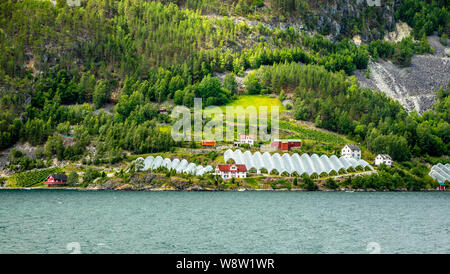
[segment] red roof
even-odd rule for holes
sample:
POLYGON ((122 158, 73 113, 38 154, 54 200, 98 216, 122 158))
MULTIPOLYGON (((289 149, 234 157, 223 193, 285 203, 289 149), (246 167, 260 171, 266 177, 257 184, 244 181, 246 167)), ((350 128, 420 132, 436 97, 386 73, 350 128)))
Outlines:
POLYGON ((60 185, 66 184, 67 180, 67 175, 63 174, 53 174, 48 176, 46 182, 43 183, 46 184, 62 184, 60 185))
POLYGON ((246 172, 247 170, 246 166, 242 164, 235 164, 237 165, 229 164, 219 164, 218 167, 220 171, 225 172, 231 172, 235 171, 242 172, 246 172), (231 170, 232 165, 233 166, 236 166, 236 170, 231 170))
POLYGON ((271 147, 283 150, 288 150, 291 148, 295 148, 303 146, 301 140, 293 139, 288 139, 286 140, 275 140, 271 143, 271 147))
POLYGON ((215 140, 210 140, 212 141, 208 140, 202 140, 202 146, 215 146, 216 143, 215 140))
POLYGON ((254 140, 254 136, 252 135, 240 135, 240 139, 247 139, 247 136, 250 140, 254 140))

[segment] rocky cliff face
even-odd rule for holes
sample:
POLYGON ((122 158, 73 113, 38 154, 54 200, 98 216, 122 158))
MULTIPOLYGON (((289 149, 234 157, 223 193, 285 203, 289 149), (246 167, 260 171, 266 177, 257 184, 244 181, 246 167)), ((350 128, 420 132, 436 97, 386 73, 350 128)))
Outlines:
POLYGON ((395 17, 395 9, 402 0, 381 0, 381 6, 371 6, 368 4, 377 1, 357 0, 339 0, 335 1, 308 1, 311 10, 306 16, 305 24, 308 29, 317 31, 333 39, 340 36, 350 37, 359 33, 362 42, 365 42, 383 38, 386 33, 393 30, 396 24, 395 17))
MULTIPOLYGON (((350 37, 358 35, 362 42, 367 42, 382 38, 388 33, 394 30, 396 25, 395 12, 403 0, 381 0, 381 6, 370 6, 368 2, 372 3, 375 0, 304 0, 307 4, 305 8, 298 10, 290 10, 284 14, 279 14, 268 3, 262 8, 261 13, 266 15, 257 20, 236 16, 231 16, 236 23, 243 21, 248 24, 254 26, 260 24, 271 29, 278 27, 285 29, 292 27, 298 30, 303 30, 311 34, 318 33, 328 37, 331 40, 337 40, 337 38, 350 37)), ((216 14, 210 14, 205 17, 223 17, 216 14)))
POLYGON ((449 49, 440 44, 436 36, 428 38, 430 44, 435 50, 434 55, 417 55, 412 57, 411 64, 408 68, 399 68, 390 62, 381 60, 369 63, 370 77, 366 78, 363 71, 357 71, 355 74, 361 84, 361 86, 383 92, 390 97, 400 102, 407 111, 416 111, 420 114, 432 107, 435 101, 435 93, 440 87, 444 87, 450 82, 450 60, 444 52, 449 49))

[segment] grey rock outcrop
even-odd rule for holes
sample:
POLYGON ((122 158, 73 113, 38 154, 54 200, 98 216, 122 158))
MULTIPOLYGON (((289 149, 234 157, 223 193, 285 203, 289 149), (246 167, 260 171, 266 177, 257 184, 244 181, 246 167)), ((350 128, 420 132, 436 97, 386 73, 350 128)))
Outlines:
POLYGON ((434 55, 417 55, 412 57, 411 64, 408 68, 400 68, 388 61, 381 60, 369 63, 370 76, 368 80, 362 71, 356 71, 355 75, 359 81, 362 87, 368 88, 382 92, 401 103, 408 112, 415 111, 420 114, 427 110, 432 108, 436 98, 435 92, 441 87, 446 87, 450 80, 450 58, 442 56, 443 49, 440 48, 436 50, 434 55))

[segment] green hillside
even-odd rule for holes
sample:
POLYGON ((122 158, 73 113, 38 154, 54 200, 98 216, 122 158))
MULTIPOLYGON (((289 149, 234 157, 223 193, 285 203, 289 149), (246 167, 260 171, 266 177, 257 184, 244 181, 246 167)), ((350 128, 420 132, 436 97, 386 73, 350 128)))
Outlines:
POLYGON ((141 1, 81 0, 81 7, 69 7, 64 0, 54 5, 49 1, 24 0, 20 1, 1 1, 0 9, 0 150, 27 143, 35 149, 33 156, 13 151, 6 157, 9 171, 21 171, 51 165, 53 159, 87 164, 112 165, 124 161, 128 155, 170 152, 190 145, 185 142, 174 142, 170 135, 171 108, 176 105, 192 107, 194 98, 202 98, 205 106, 282 105, 278 98, 285 97, 294 102, 288 118, 309 122, 315 128, 301 128, 294 122, 282 122, 282 127, 294 132, 285 131, 283 137, 296 137, 311 141, 309 151, 314 151, 317 142, 325 145, 319 152, 334 154, 343 143, 354 142, 368 149, 367 155, 387 152, 397 161, 435 157, 449 157, 450 111, 449 87, 438 90, 434 108, 421 115, 406 112, 399 103, 378 92, 361 88, 353 76, 356 69, 366 70, 369 60, 381 58, 402 66, 408 66, 414 54, 428 54, 433 51, 425 38, 435 31, 442 39, 448 32, 448 7, 445 1, 398 1, 387 9, 346 3, 335 12, 329 9, 330 1, 246 1, 141 1), (378 18, 387 18, 391 21, 404 20, 413 28, 413 36, 398 42, 387 42, 380 40, 392 24, 378 18), (349 9, 356 9, 358 17, 350 21, 346 15, 349 9), (351 38, 355 35, 363 36, 363 45, 357 46, 351 38), (336 21, 342 30, 337 33, 333 24, 328 26, 328 19, 336 21))

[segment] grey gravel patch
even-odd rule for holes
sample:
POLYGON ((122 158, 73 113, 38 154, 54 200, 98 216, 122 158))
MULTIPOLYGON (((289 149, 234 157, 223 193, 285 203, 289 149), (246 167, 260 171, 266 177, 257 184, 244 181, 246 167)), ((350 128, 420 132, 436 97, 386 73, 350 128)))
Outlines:
POLYGON ((429 109, 433 106, 436 97, 435 93, 440 87, 444 87, 449 83, 450 77, 450 58, 430 55, 420 55, 412 57, 411 66, 407 68, 400 68, 388 61, 380 60, 376 62, 369 62, 370 78, 367 79, 363 70, 356 71, 355 75, 362 87, 368 88, 382 92, 401 103, 408 112, 416 111, 420 114, 429 109))
POLYGON ((448 57, 446 53, 449 49, 449 47, 447 47, 441 44, 440 39, 440 37, 436 35, 431 36, 427 37, 427 39, 430 45, 434 50, 434 52, 433 56, 440 57, 448 57))

